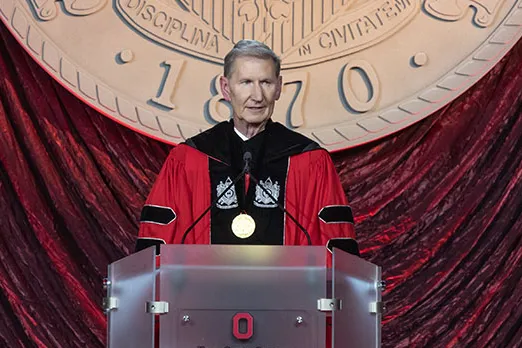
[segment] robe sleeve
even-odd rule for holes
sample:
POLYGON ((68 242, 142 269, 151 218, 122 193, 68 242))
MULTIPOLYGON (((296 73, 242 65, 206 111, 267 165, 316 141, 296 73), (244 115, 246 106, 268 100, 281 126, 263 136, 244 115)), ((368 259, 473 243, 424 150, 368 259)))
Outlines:
MULTIPOLYGON (((206 175, 206 158, 194 150, 190 150, 187 146, 181 145, 171 151, 157 178, 141 212, 139 233, 136 247, 138 250, 151 245, 180 243, 186 229, 195 221, 195 217, 204 211, 209 199, 207 193, 202 191, 209 185, 206 175)), ((208 234, 202 232, 209 229, 209 217, 200 222, 187 238, 186 243, 205 242, 197 239, 202 236, 204 237, 208 234)))
MULTIPOLYGON (((293 211, 297 219, 308 232, 314 245, 327 245, 332 240, 355 240, 355 234, 353 214, 330 156, 325 150, 314 150, 292 158, 289 171, 287 209, 291 212, 293 211)), ((294 239, 285 244, 297 244, 302 245, 306 243, 306 239, 303 239, 304 233, 296 229, 293 223, 288 223, 291 237, 295 233, 294 239)))

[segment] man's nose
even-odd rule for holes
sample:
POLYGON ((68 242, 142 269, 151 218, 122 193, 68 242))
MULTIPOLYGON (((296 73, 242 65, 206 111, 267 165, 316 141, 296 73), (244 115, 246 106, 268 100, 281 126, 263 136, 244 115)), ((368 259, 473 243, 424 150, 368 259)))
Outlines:
POLYGON ((263 99, 263 92, 260 84, 258 83, 253 83, 252 85, 251 98, 256 101, 261 102, 263 99))

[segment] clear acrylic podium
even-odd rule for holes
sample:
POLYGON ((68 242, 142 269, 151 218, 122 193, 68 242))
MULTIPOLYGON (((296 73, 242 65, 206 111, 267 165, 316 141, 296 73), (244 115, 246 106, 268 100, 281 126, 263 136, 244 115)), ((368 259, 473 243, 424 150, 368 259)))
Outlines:
POLYGON ((332 348, 356 347, 380 347, 381 299, 381 268, 338 249, 333 248, 332 269, 327 268, 327 251, 326 247, 306 246, 240 246, 218 245, 161 245, 160 266, 157 266, 154 246, 109 264, 105 307, 108 317, 108 348, 154 347, 154 335, 159 334, 159 347, 202 348, 326 348, 327 335, 331 336, 332 348))

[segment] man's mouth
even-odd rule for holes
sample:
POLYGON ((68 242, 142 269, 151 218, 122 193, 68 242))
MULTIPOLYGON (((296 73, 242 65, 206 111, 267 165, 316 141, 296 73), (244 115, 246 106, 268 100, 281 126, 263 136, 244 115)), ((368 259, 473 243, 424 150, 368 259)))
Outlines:
POLYGON ((264 109, 266 107, 262 106, 250 106, 248 107, 247 108, 254 111, 260 111, 264 109))

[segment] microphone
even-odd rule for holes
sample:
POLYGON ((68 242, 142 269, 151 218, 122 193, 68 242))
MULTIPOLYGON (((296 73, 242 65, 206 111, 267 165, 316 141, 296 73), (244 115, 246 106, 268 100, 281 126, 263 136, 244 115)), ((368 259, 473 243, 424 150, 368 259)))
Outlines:
POLYGON ((250 164, 252 160, 252 156, 251 152, 247 151, 248 152, 245 152, 243 156, 243 160, 245 165, 243 170, 245 174, 250 174, 250 169, 251 171, 250 164))

